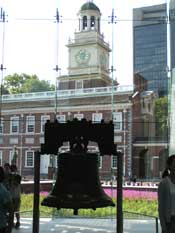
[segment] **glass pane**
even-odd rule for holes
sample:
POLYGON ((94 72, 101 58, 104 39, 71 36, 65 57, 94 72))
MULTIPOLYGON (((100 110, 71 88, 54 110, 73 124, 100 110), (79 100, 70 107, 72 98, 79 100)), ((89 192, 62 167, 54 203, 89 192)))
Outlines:
MULTIPOLYGON (((161 179, 165 166, 167 157, 175 152, 175 58, 175 4, 173 0, 143 0, 137 1, 133 0, 111 1, 70 1, 66 0, 54 1, 47 0, 29 1, 16 0, 12 1, 3 1, 2 8, 5 12, 6 21, 3 23, 3 14, 0 15, 0 46, 2 54, 0 64, 3 97, 0 101, 0 116, 3 120, 0 125, 0 145, 3 156, 2 164, 9 159, 9 152, 16 145, 18 149, 18 166, 21 174, 32 178, 34 169, 25 169, 34 165, 33 154, 26 152, 41 149, 41 142, 45 143, 43 132, 43 126, 48 116, 51 122, 58 120, 59 124, 67 123, 75 118, 79 120, 85 118, 93 124, 109 123, 113 119, 114 129, 114 140, 115 148, 123 154, 123 175, 124 185, 134 179, 138 182, 138 186, 142 184, 150 184, 157 192, 157 185, 161 179), (15 6, 17 1, 20 8, 15 6)), ((106 154, 99 158, 99 168, 100 179, 109 186, 111 179, 116 186, 116 180, 112 179, 117 176, 118 164, 115 156, 106 154)), ((41 178, 46 178, 47 171, 52 171, 55 163, 49 164, 45 154, 42 158, 41 178)), ((100 154, 97 142, 88 140, 88 152, 100 154)), ((58 151, 64 153, 70 150, 69 141, 59 143, 58 151)), ((51 136, 53 140, 53 145, 57 143, 57 137, 54 132, 51 136)))

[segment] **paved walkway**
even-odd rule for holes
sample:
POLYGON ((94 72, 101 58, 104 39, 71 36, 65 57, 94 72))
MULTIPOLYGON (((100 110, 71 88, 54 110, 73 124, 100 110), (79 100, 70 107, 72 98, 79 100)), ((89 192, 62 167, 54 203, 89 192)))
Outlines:
MULTIPOLYGON (((47 218, 43 218, 41 219, 40 220, 40 233, 50 233, 48 232, 59 233, 116 233, 116 220, 114 219, 96 219, 66 218, 51 219, 47 218)), ((124 220, 124 233, 154 233, 156 232, 155 227, 155 221, 153 220, 124 220)), ((21 226, 19 230, 14 229, 12 233, 32 233, 32 219, 30 218, 22 218, 21 221, 21 226)), ((159 228, 159 233, 161 232, 159 228)))

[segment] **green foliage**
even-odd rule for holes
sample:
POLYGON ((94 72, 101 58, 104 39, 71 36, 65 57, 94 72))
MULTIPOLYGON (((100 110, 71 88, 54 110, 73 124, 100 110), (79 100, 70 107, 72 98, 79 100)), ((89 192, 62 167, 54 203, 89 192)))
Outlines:
POLYGON ((156 134, 157 136, 161 136, 163 137, 167 136, 168 130, 167 124, 168 110, 168 97, 166 96, 164 97, 158 98, 155 103, 155 113, 156 129, 156 134))
POLYGON ((143 214, 157 217, 158 216, 157 201, 155 200, 146 200, 142 199, 138 200, 137 199, 133 200, 125 199, 123 203, 123 210, 126 211, 135 213, 139 214, 143 214))
POLYGON ((4 86, 3 84, 1 87, 1 91, 0 91, 2 95, 10 94, 9 93, 9 92, 4 86))
POLYGON ((37 78, 32 78, 28 80, 24 83, 24 84, 22 88, 22 90, 24 93, 35 92, 41 92, 54 90, 54 85, 50 85, 48 81, 36 79, 37 78))
POLYGON ((54 85, 50 85, 49 81, 41 80, 35 75, 21 74, 14 73, 13 75, 9 75, 4 78, 4 88, 9 91, 10 94, 27 93, 34 92, 38 92, 54 90, 54 85))
MULTIPOLYGON (((125 198, 123 202, 123 211, 131 212, 139 214, 143 214, 157 217, 158 215, 157 204, 157 200, 136 199, 133 199, 133 200, 125 198)), ((80 216, 93 217, 105 217, 113 215, 113 216, 116 215, 116 207, 109 207, 105 208, 99 208, 95 211, 90 209, 83 209, 79 210, 79 214, 80 216)), ((40 216, 45 217, 54 217, 58 216, 60 217, 64 216, 64 217, 73 215, 73 211, 69 209, 68 210, 62 209, 58 211, 56 208, 51 208, 43 206, 40 205, 40 216)), ((20 212, 24 212, 24 215, 23 213, 21 214, 26 216, 25 212, 26 214, 28 211, 28 215, 31 216, 33 208, 33 194, 23 194, 22 197, 20 212)), ((41 202, 45 196, 40 195, 40 204, 41 202)))

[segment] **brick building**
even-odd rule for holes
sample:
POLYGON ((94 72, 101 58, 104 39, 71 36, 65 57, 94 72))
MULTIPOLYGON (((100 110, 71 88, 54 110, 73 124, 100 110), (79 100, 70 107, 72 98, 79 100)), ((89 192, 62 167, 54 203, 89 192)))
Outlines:
MULTIPOLYGON (((40 148, 40 144, 44 142, 44 124, 47 119, 54 120, 56 115, 57 120, 64 122, 69 119, 77 118, 80 119, 84 117, 95 122, 101 121, 101 119, 105 119, 105 122, 111 120, 111 87, 107 87, 103 88, 80 89, 81 93, 71 90, 63 91, 59 91, 57 95, 57 112, 55 115, 55 92, 32 93, 9 95, 3 96, 3 105, 1 126, 0 147, 0 163, 11 162, 15 153, 17 154, 17 164, 23 176, 25 176, 33 174, 34 158, 34 151, 39 150, 40 148)), ((118 149, 124 152, 125 160, 126 174, 130 172, 131 166, 131 125, 127 122, 131 122, 132 110, 132 105, 129 100, 129 98, 132 93, 132 88, 128 87, 119 87, 114 90, 114 113, 115 135, 114 140, 117 145, 118 149)), ((100 172, 102 176, 109 179, 112 166, 116 171, 116 157, 105 156, 101 158, 100 167, 100 172)), ((50 156, 46 155, 42 155, 41 162, 41 174, 48 174, 48 167, 50 164, 50 156)), ((89 150, 98 151, 97 145, 90 146, 89 150)), ((64 145, 62 151, 67 150, 69 145, 64 145)))

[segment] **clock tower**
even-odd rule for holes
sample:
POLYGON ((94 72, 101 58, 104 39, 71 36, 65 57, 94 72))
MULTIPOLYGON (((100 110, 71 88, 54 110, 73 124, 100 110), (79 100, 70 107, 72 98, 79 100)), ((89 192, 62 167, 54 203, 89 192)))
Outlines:
MULTIPOLYGON (((101 13, 98 7, 91 1, 88 1, 84 4, 83 4, 78 13, 79 23, 79 31, 75 32, 73 41, 70 39, 67 45, 69 54, 68 76, 67 77, 72 86, 68 88, 77 87, 73 83, 73 79, 75 82, 79 81, 79 88, 87 88, 105 86, 109 86, 111 82, 109 75, 109 55, 110 51, 109 44, 104 41, 104 37, 100 30, 101 18, 101 13), (82 85, 80 85, 80 80, 81 82, 82 85)), ((64 85, 65 83, 65 77, 64 75, 64 85)))

